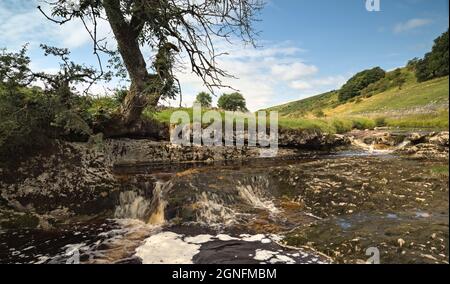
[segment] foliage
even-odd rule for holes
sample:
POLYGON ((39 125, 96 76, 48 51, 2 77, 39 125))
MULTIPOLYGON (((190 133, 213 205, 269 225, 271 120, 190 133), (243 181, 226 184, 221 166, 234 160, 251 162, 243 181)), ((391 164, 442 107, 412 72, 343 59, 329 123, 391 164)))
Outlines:
POLYGON ((219 98, 218 103, 218 107, 224 110, 231 111, 240 111, 244 112, 248 111, 248 110, 246 106, 246 101, 242 94, 238 93, 232 93, 230 94, 224 94, 219 98))
POLYGON ((93 132, 90 126, 93 121, 93 115, 89 112, 93 101, 89 96, 79 94, 75 88, 76 84, 84 83, 90 85, 97 80, 102 79, 105 74, 99 75, 95 70, 76 64, 69 60, 69 52, 65 49, 43 46, 46 55, 55 55, 61 60, 60 70, 52 75, 43 72, 35 73, 29 68, 30 61, 26 54, 26 46, 16 53, 3 50, 0 59, 0 153, 3 162, 34 151, 48 145, 53 138, 64 138, 74 140, 86 140, 93 132), (39 81, 45 85, 45 89, 33 86, 34 82, 39 81))
POLYGON ((197 95, 195 103, 200 103, 202 107, 209 108, 212 106, 212 98, 210 94, 205 92, 201 92, 197 95))
POLYGON ((408 62, 406 66, 409 71, 415 71, 418 63, 419 63, 420 59, 416 57, 412 59, 408 61, 408 62))
POLYGON ((372 83, 362 90, 361 91, 361 95, 365 97, 370 97, 377 94, 384 92, 390 89, 395 88, 401 89, 407 82, 411 73, 405 70, 398 68, 393 71, 386 73, 385 77, 381 79, 376 82, 372 83))
POLYGON ((378 117, 375 119, 375 123, 377 127, 383 127, 387 126, 386 117, 378 117))
POLYGON ((322 111, 324 110, 318 109, 313 112, 313 113, 316 118, 322 118, 326 116, 324 112, 322 111))
POLYGON ((427 53, 423 59, 418 61, 416 65, 416 76, 418 81, 421 82, 427 81, 432 79, 449 75, 449 35, 447 31, 435 40, 431 52, 427 53))
POLYGON ((385 71, 379 67, 375 67, 375 68, 363 71, 358 73, 347 81, 344 85, 339 92, 339 96, 338 97, 340 102, 344 102, 350 100, 350 99, 361 95, 361 91, 365 88, 371 84, 376 82, 385 77, 385 71))
POLYGON ((35 89, 30 90, 22 88, 17 88, 6 91, 4 89, 0 90, 0 115, 1 119, 0 124, 0 163, 6 163, 10 158, 14 157, 20 153, 25 154, 30 152, 34 149, 43 147, 50 142, 49 137, 52 136, 53 129, 50 125, 54 118, 53 99, 43 95, 41 90, 35 89))

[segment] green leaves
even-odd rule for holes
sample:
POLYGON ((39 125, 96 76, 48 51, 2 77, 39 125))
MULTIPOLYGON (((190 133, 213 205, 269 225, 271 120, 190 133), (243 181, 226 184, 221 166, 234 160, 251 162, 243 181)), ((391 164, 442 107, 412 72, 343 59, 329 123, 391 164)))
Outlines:
POLYGON ((234 93, 230 94, 224 94, 219 98, 218 103, 218 107, 225 110, 230 111, 240 111, 244 112, 248 111, 246 107, 246 102, 244 97, 239 93, 234 93))
POLYGON ((197 95, 195 103, 200 103, 202 107, 206 108, 210 108, 212 103, 212 98, 210 94, 205 92, 201 92, 197 95))
POLYGON ((361 95, 361 91, 367 87, 371 84, 376 82, 385 77, 386 72, 379 67, 375 67, 375 68, 363 71, 356 74, 356 75, 349 79, 347 83, 343 86, 339 92, 339 101, 344 102, 350 99, 361 95))
POLYGON ((449 35, 447 31, 435 40, 434 45, 431 52, 427 53, 423 59, 418 61, 416 65, 416 76, 418 81, 421 82, 427 81, 432 79, 449 75, 449 35))

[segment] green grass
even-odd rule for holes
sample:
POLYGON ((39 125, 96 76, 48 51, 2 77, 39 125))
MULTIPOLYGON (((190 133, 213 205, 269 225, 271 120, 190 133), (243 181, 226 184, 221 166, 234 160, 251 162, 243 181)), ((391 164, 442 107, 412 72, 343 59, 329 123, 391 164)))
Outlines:
POLYGON ((385 86, 389 86, 387 79, 383 79, 385 84, 380 84, 369 86, 370 92, 363 92, 362 96, 344 103, 338 102, 338 91, 333 91, 302 100, 266 109, 266 111, 278 111, 280 115, 280 125, 293 128, 318 128, 327 132, 343 133, 354 128, 362 129, 366 128, 370 129, 379 126, 384 126, 402 128, 422 128, 449 129, 448 105, 449 101, 449 80, 448 76, 421 83, 416 82, 413 72, 404 68, 400 71, 407 80, 401 88, 397 86, 386 89, 385 86), (318 109, 325 114, 325 118, 317 118, 318 109))
POLYGON ((424 108, 432 104, 443 106, 444 105, 448 105, 449 95, 449 76, 421 83, 411 83, 404 86, 400 91, 397 87, 373 96, 369 98, 362 98, 360 102, 347 103, 332 109, 328 109, 325 113, 328 115, 351 115, 362 114, 379 113, 397 111, 397 112, 406 111, 411 109, 424 108))
POLYGON ((449 176, 449 167, 448 165, 444 165, 442 166, 435 166, 431 168, 431 172, 436 175, 440 175, 449 176))
POLYGON ((400 118, 386 118, 387 127, 388 126, 404 128, 426 128, 449 129, 449 114, 448 110, 443 110, 436 113, 423 114, 419 114, 411 115, 400 118))
MULTIPOLYGON (((362 96, 356 100, 342 104, 338 100, 338 91, 333 91, 295 102, 266 109, 265 111, 279 111, 279 126, 283 128, 300 129, 314 129, 329 133, 344 133, 356 129, 371 129, 382 126, 402 128, 421 128, 448 129, 449 125, 448 113, 448 86, 449 80, 448 76, 422 83, 417 83, 412 72, 402 68, 402 73, 407 76, 406 82, 402 88, 395 87, 382 92, 377 93, 377 87, 372 86, 369 96, 362 96), (324 111, 325 117, 317 117, 318 110, 324 111), (437 107, 427 109, 432 104, 437 107), (415 113, 414 109, 420 110, 415 113)), ((149 109, 143 112, 143 118, 153 119, 165 123, 170 123, 170 118, 175 111, 183 111, 188 112, 191 122, 193 118, 193 108, 166 108, 156 112, 149 109)), ((117 102, 109 98, 97 98, 91 108, 94 113, 101 109, 111 111, 118 108, 117 102)), ((221 117, 225 119, 225 112, 220 111, 221 117)), ((202 115, 209 110, 202 109, 202 115)))

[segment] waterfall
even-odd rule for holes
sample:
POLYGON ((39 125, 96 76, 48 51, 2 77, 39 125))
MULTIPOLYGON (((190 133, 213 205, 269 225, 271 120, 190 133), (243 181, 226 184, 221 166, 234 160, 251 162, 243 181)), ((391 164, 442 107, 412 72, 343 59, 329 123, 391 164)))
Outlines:
POLYGON ((169 189, 170 182, 156 181, 153 191, 152 198, 149 199, 141 195, 136 191, 129 191, 121 192, 119 198, 119 203, 115 210, 114 218, 123 219, 136 219, 141 220, 153 225, 161 225, 165 223, 165 219, 164 212, 166 204, 163 198, 164 191, 169 189))
POLYGON ((240 183, 237 187, 238 192, 240 197, 246 202, 254 207, 259 209, 263 209, 268 211, 272 214, 277 214, 281 212, 279 210, 272 201, 264 197, 263 188, 269 188, 268 179, 261 177, 259 177, 251 183, 246 185, 240 183))
POLYGON ((168 188, 171 184, 170 181, 168 182, 157 181, 155 187, 153 191, 153 196, 151 206, 151 213, 150 218, 149 218, 147 223, 149 224, 156 225, 161 225, 165 223, 165 216, 164 211, 167 203, 166 202, 163 198, 164 191, 168 189, 168 188))
POLYGON ((114 216, 120 219, 136 219, 143 220, 148 216, 150 208, 150 201, 141 196, 135 191, 127 191, 125 192, 121 192, 119 198, 119 204, 116 208, 114 216))
POLYGON ((232 209, 226 206, 223 201, 220 197, 214 194, 207 194, 206 192, 202 192, 200 196, 197 197, 197 201, 196 206, 198 211, 197 214, 197 220, 203 223, 207 224, 211 226, 218 225, 229 225, 233 224, 236 220, 236 212, 232 209))

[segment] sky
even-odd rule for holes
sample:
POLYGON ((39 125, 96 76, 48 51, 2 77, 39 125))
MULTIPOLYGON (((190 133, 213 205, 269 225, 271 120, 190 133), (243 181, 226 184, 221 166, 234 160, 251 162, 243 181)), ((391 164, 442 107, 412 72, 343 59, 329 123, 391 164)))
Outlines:
MULTIPOLYGON (((379 66, 386 70, 391 70, 405 65, 407 61, 415 57, 421 57, 432 48, 433 40, 448 29, 449 0, 380 0, 380 11, 367 11, 365 0, 267 0, 267 4, 259 16, 260 21, 255 23, 255 29, 260 32, 256 39, 257 47, 246 45, 236 40, 231 45, 218 40, 216 44, 219 51, 226 51, 230 55, 221 57, 218 61, 220 67, 233 74, 235 78, 227 78, 223 81, 241 92, 246 99, 249 109, 253 111, 275 105, 304 98, 338 88, 354 74, 362 70, 379 66)), ((92 43, 89 36, 79 22, 71 22, 62 26, 47 21, 36 8, 40 0, 0 0, 0 48, 6 48, 11 51, 19 49, 23 44, 28 43, 33 70, 53 72, 58 68, 57 61, 45 56, 39 48, 40 43, 69 48, 74 61, 88 65, 97 66, 96 59, 92 53, 92 43)), ((176 72, 182 87, 184 106, 191 106, 198 92, 207 90, 198 78, 187 69, 176 72)), ((96 94, 106 94, 119 83, 115 81, 108 84, 97 85, 91 90, 96 94)), ((102 22, 99 27, 100 34, 111 38, 111 32, 107 22, 102 22)), ((174 106, 178 105, 178 101, 163 102, 174 106)), ((218 90, 217 95, 231 90, 218 90)), ((151 53, 146 51, 145 56, 151 57, 151 53)), ((114 39, 109 40, 114 46, 114 39)))

